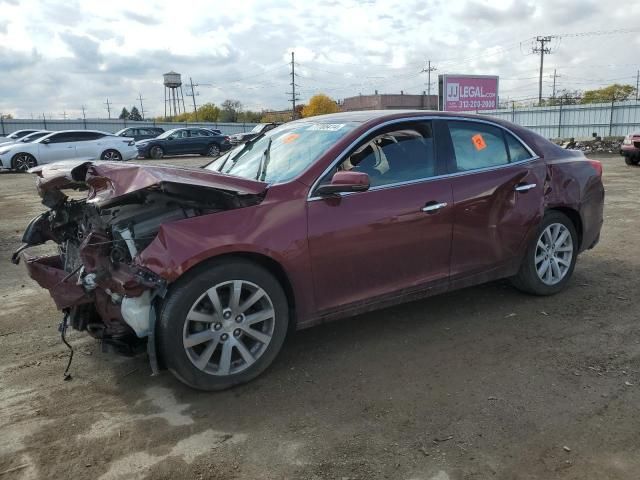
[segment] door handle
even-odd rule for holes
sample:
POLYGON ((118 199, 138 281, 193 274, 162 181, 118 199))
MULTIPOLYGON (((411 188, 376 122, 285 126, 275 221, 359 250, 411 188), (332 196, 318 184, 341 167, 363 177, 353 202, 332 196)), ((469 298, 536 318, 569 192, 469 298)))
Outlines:
POLYGON ((519 184, 515 187, 515 191, 521 192, 525 192, 534 188, 538 185, 534 183, 530 184, 520 183, 522 184, 519 184))
POLYGON ((435 203, 437 202, 430 202, 421 209, 423 212, 430 213, 434 213, 447 206, 448 204, 445 202, 435 203))

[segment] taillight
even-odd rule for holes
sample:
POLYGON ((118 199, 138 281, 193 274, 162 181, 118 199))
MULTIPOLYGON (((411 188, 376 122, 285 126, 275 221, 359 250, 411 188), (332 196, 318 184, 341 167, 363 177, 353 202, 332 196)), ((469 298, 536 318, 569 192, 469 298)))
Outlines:
POLYGON ((230 141, 230 137, 229 136, 225 136, 224 139, 224 141, 230 141))
POLYGON ((603 169, 602 164, 601 162, 597 160, 589 159, 589 162, 596 171, 598 175, 598 176, 602 177, 603 169))

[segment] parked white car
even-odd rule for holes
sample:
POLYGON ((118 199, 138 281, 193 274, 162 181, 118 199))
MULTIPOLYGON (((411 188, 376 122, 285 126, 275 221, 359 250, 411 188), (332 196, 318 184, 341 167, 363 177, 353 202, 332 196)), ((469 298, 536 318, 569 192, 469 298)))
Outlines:
POLYGON ((0 145, 5 144, 14 143, 25 136, 33 133, 39 131, 35 129, 24 129, 22 130, 18 130, 6 136, 0 136, 0 145))
POLYGON ((88 130, 67 130, 49 134, 29 143, 20 142, 0 147, 0 168, 24 171, 37 165, 72 159, 91 160, 107 160, 116 161, 132 159, 139 155, 133 138, 121 137, 105 132, 88 130))

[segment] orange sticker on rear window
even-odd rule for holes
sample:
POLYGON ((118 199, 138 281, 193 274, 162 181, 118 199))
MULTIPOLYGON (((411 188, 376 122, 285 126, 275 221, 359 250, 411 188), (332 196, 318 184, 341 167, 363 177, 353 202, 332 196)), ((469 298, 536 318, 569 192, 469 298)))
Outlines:
POLYGON ((487 146, 485 141, 482 135, 480 134, 475 134, 475 135, 471 137, 471 139, 477 151, 478 150, 482 150, 486 148, 487 146))
POLYGON ((294 133, 292 133, 282 137, 282 142, 285 143, 290 143, 296 140, 301 135, 294 133))

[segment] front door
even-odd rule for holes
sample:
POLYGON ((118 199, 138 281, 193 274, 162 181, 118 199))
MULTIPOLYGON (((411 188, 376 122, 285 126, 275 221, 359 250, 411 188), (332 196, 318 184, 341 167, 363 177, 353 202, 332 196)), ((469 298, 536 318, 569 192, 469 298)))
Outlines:
POLYGON ((452 279, 508 267, 522 256, 526 235, 540 223, 543 213, 543 191, 546 172, 544 161, 536 157, 516 138, 503 128, 486 123, 471 121, 448 121, 455 161, 452 165, 456 172, 452 179, 455 220, 453 232, 451 270, 452 279))
MULTIPOLYGON (((369 191, 347 194, 334 198, 312 197, 308 202, 308 238, 312 264, 317 309, 322 313, 343 307, 425 288, 430 283, 448 281, 452 225, 453 221, 452 194, 450 179, 436 178, 440 169, 436 158, 431 122, 412 122, 373 134, 352 150, 338 169, 363 171, 369 175, 371 185, 369 191)), ((334 169, 321 183, 330 181, 334 169)))
POLYGON ((76 158, 76 140, 77 142, 76 132, 61 132, 48 137, 48 143, 40 143, 38 147, 39 154, 38 163, 47 163, 76 158))

